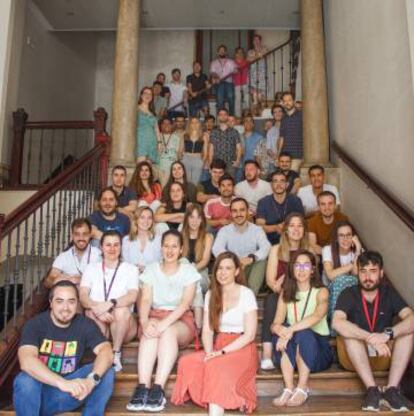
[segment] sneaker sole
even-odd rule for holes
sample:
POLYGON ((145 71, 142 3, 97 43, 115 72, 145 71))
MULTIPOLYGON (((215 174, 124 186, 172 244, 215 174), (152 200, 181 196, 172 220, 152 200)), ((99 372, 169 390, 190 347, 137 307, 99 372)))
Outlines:
POLYGON ((142 410, 150 412, 159 412, 165 409, 165 406, 167 401, 165 397, 164 397, 161 405, 157 406, 158 407, 145 405, 142 410))
POLYGON ((383 399, 382 401, 381 399, 381 404, 388 408, 392 411, 398 413, 409 412, 409 409, 406 407, 405 406, 398 409, 392 407, 390 403, 387 400, 383 399))
POLYGON ((373 406, 369 406, 365 407, 362 407, 361 409, 362 411, 373 412, 379 412, 380 408, 379 410, 379 406, 378 408, 371 407, 373 406))
POLYGON ((130 411, 134 411, 136 412, 143 411, 145 406, 143 405, 139 406, 130 404, 129 402, 126 407, 127 410, 130 411))

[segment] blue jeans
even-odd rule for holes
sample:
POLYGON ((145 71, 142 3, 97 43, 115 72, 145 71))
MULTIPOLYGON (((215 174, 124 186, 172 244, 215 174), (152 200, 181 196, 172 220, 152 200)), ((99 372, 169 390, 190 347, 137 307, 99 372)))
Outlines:
MULTIPOLYGON (((111 367, 104 375, 100 382, 84 400, 80 401, 74 398, 69 394, 61 391, 57 388, 40 382, 24 372, 20 372, 14 380, 13 400, 16 414, 16 416, 53 416, 58 414, 75 410, 84 404, 82 416, 93 416, 104 415, 106 406, 112 394, 114 383, 114 371, 111 367)), ((86 364, 64 378, 67 379, 85 378, 93 369, 93 364, 86 364)))
POLYGON ((189 103, 189 113, 190 117, 198 117, 200 112, 205 111, 209 112, 208 111, 208 101, 209 100, 205 99, 197 100, 190 100, 189 103))
POLYGON ((230 82, 222 81, 216 86, 216 96, 217 114, 220 109, 224 108, 226 102, 228 103, 229 109, 229 114, 234 116, 235 108, 235 95, 234 84, 230 82))

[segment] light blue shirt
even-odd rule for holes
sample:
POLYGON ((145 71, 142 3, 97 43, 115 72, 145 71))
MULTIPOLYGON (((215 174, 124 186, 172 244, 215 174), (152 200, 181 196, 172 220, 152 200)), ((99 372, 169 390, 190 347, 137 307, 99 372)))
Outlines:
POLYGON ((248 137, 245 133, 244 138, 244 150, 243 163, 247 160, 255 160, 255 150, 257 145, 263 138, 263 136, 259 133, 255 131, 253 131, 248 137))

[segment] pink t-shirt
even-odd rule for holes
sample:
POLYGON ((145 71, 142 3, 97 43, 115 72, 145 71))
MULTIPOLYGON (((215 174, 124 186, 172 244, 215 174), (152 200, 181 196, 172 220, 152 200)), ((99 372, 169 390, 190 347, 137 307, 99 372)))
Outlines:
POLYGON ((247 84, 248 76, 248 61, 245 59, 243 59, 239 61, 235 59, 235 62, 239 70, 236 74, 233 75, 233 82, 235 86, 239 86, 247 84))
MULTIPOLYGON (((223 204, 221 197, 211 199, 207 201, 204 207, 204 212, 207 219, 217 220, 218 219, 231 219, 230 204, 223 204)), ((221 226, 216 227, 218 230, 221 226)))
MULTIPOLYGON (((237 67, 235 61, 231 59, 227 58, 222 58, 224 59, 217 59, 211 62, 210 67, 210 74, 215 74, 221 79, 227 76, 228 75, 232 74, 237 67)), ((223 80, 223 81, 232 83, 232 77, 230 76, 223 80)))

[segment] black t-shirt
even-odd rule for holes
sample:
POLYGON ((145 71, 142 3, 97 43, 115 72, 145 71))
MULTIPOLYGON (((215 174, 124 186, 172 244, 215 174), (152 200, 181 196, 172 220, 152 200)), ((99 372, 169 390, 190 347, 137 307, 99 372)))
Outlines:
POLYGON ((299 178, 299 174, 296 172, 292 170, 290 170, 286 173, 285 171, 284 173, 288 182, 287 193, 290 193, 294 185, 294 181, 298 178, 299 178))
POLYGON ((166 86, 162 86, 162 90, 160 95, 163 97, 167 94, 170 94, 170 90, 169 87, 166 86))
POLYGON ((63 328, 56 326, 53 322, 50 315, 50 311, 46 311, 36 316, 25 324, 20 341, 19 346, 32 345, 38 348, 39 352, 38 358, 52 371, 61 375, 66 375, 72 373, 78 368, 86 350, 92 350, 100 344, 107 341, 97 326, 91 319, 79 314, 75 316, 69 327, 63 328))
MULTIPOLYGON (((380 286, 378 311, 374 331, 379 333, 384 331, 384 329, 393 325, 393 320, 403 308, 407 307, 407 304, 393 288, 385 284, 380 286)), ((362 296, 360 287, 358 285, 345 289, 339 296, 336 304, 335 309, 345 312, 347 316, 347 320, 355 324, 362 329, 370 332, 369 326, 364 311, 362 301, 362 296)), ((374 306, 374 302, 371 303, 367 301, 367 307, 369 316, 372 321, 373 318, 374 306)))
POLYGON ((218 187, 215 187, 211 181, 211 179, 206 181, 201 182, 200 187, 199 185, 199 190, 204 193, 208 195, 220 195, 220 193, 218 187))
MULTIPOLYGON (((186 81, 187 84, 191 84, 191 88, 193 92, 198 92, 206 88, 206 83, 208 80, 207 76, 204 73, 200 73, 198 77, 197 77, 194 73, 187 76, 186 81)), ((206 91, 194 98, 189 99, 191 100, 196 101, 203 99, 207 99, 207 93, 206 91)))
POLYGON ((124 187, 122 191, 118 196, 118 206, 122 208, 128 206, 130 201, 137 200, 137 195, 136 191, 128 187, 124 187))

